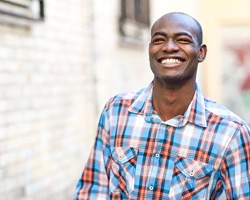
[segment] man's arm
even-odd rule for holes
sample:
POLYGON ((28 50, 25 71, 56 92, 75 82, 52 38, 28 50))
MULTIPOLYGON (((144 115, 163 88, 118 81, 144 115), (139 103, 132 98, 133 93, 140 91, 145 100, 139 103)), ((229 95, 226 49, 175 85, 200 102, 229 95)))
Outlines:
POLYGON ((98 125, 98 129, 96 138, 95 143, 93 147, 86 165, 81 178, 78 182, 76 187, 74 200, 87 200, 91 199, 96 200, 101 200, 108 199, 109 189, 109 180, 107 172, 109 169, 110 152, 109 149, 109 125, 107 119, 106 110, 104 110, 101 115, 100 120, 98 125))
POLYGON ((221 174, 223 181, 225 192, 227 199, 248 200, 250 199, 250 131, 248 125, 242 125, 238 130, 235 136, 231 142, 225 158, 221 166, 221 170, 222 174, 221 174))

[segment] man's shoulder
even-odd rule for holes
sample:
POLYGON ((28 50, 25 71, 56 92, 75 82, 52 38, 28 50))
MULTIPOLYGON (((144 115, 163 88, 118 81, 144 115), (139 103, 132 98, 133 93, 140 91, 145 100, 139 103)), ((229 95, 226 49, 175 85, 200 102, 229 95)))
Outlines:
POLYGON ((119 93, 109 99, 105 106, 106 110, 107 109, 114 106, 119 106, 121 107, 128 106, 132 105, 134 101, 140 97, 145 91, 147 88, 145 87, 143 88, 141 88, 133 90, 127 92, 119 93))
POLYGON ((139 88, 141 89, 137 89, 126 92, 116 94, 115 96, 110 99, 113 101, 118 101, 125 100, 129 100, 129 101, 137 98, 142 94, 145 89, 146 88, 139 88))
POLYGON ((225 106, 208 97, 204 97, 205 103, 205 109, 210 112, 220 117, 225 120, 230 121, 234 123, 241 124, 241 125, 246 123, 242 118, 225 106))

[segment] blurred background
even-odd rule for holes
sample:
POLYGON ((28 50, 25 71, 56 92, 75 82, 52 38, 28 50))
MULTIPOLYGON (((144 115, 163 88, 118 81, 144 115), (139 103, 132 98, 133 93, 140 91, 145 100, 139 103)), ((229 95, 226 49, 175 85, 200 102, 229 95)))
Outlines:
POLYGON ((153 77, 148 62, 148 45, 150 37, 150 27, 155 20, 167 12, 174 11, 186 12, 199 20, 204 29, 204 42, 208 47, 208 54, 206 60, 199 67, 198 82, 206 95, 225 105, 250 123, 250 16, 249 12, 250 2, 246 0, 175 0, 70 0, 0 0, 0 199, 7 200, 17 199, 22 200, 65 200, 72 199, 76 183, 80 177, 95 137, 99 115, 106 101, 115 94, 143 87, 149 84, 153 77))

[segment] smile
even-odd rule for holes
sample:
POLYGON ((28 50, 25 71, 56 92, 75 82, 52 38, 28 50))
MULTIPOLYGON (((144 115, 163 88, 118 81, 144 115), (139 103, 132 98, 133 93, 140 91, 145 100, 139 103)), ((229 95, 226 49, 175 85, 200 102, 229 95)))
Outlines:
POLYGON ((165 57, 158 58, 157 61, 158 62, 164 65, 175 66, 175 65, 179 65, 185 62, 186 60, 183 58, 179 56, 175 56, 169 57, 165 56, 165 57))
POLYGON ((183 60, 173 58, 169 58, 167 59, 162 59, 160 62, 160 63, 165 64, 179 64, 183 62, 183 60))

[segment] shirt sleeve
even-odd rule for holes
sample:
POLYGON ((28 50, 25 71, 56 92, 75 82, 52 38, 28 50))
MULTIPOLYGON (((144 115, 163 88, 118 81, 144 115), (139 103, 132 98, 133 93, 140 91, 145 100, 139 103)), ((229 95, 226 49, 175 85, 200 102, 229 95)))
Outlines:
POLYGON ((98 127, 96 139, 91 151, 90 155, 84 170, 80 179, 77 184, 74 197, 74 200, 87 200, 91 199, 98 200, 103 200, 108 199, 109 189, 108 171, 110 161, 109 134, 109 126, 107 118, 107 113, 105 109, 104 109, 101 115, 98 127))
POLYGON ((248 200, 250 199, 250 131, 248 125, 242 125, 238 130, 235 136, 232 140, 230 144, 229 148, 223 161, 221 166, 222 178, 226 196, 227 199, 248 200))

